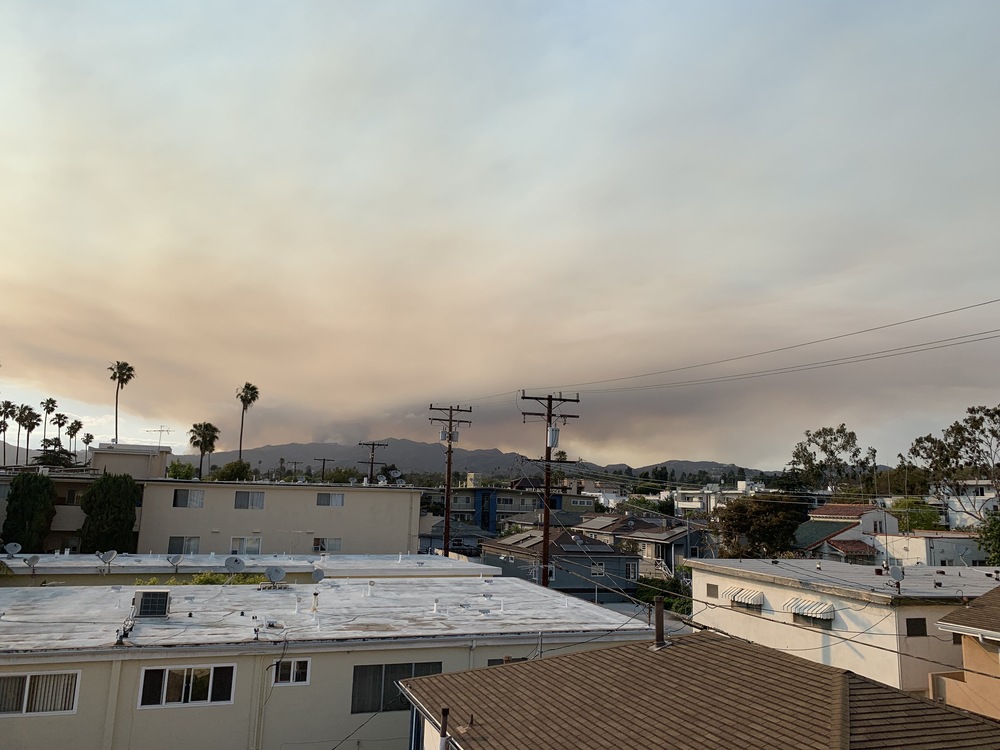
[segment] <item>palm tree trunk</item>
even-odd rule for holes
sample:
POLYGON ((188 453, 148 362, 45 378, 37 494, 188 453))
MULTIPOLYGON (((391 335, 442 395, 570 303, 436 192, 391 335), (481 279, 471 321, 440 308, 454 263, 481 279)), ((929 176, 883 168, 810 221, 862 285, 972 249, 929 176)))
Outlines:
POLYGON ((205 451, 201 449, 200 456, 199 469, 198 476, 200 480, 203 475, 203 466, 205 451))
POLYGON ((20 436, 21 426, 22 425, 18 424, 18 429, 17 433, 16 446, 15 465, 19 465, 19 442, 20 436))
POLYGON ((240 430, 239 441, 238 460, 242 462, 242 443, 246 408, 244 407, 241 413, 241 425, 240 430))
POLYGON ((118 381, 116 388, 115 416, 115 444, 118 445, 118 416, 119 396, 121 388, 120 385, 120 381, 118 381))

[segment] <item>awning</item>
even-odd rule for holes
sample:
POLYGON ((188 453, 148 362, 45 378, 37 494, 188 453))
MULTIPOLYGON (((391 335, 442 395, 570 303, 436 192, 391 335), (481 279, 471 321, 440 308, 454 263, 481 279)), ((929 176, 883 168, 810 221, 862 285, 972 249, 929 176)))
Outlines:
POLYGON ((728 588, 722 592, 722 597, 738 603, 754 606, 762 606, 764 599, 763 592, 756 590, 734 586, 728 588))
POLYGON ((793 598, 786 602, 783 607, 784 611, 793 613, 817 619, 833 620, 835 616, 835 606, 831 603, 797 598, 793 598))

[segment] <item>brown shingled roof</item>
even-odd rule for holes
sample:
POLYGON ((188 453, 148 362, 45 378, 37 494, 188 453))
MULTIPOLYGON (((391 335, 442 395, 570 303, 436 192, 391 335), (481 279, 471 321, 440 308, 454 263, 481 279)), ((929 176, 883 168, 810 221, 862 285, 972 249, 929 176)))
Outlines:
POLYGON ((1000 749, 1000 723, 917 698, 848 672, 709 631, 674 638, 672 644, 654 653, 646 644, 633 644, 463 672, 405 680, 401 684, 411 701, 439 726, 441 706, 449 706, 451 746, 460 750, 561 750, 629 748, 635 750, 861 750, 1000 749))
POLYGON ((855 555, 872 556, 877 554, 878 550, 871 545, 861 540, 841 539, 832 539, 827 542, 830 546, 847 555, 851 556, 855 555))
POLYGON ((808 515, 812 518, 860 518, 864 513, 880 509, 876 507, 868 504, 826 504, 810 511, 808 515))
POLYGON ((952 625, 994 634, 1000 633, 1000 586, 978 597, 965 607, 954 610, 939 621, 948 630, 947 626, 952 625))

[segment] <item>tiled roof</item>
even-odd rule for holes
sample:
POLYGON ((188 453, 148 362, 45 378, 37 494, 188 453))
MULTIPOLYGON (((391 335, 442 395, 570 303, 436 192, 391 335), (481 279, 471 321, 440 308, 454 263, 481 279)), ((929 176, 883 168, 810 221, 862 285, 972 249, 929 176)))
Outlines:
POLYGON ((857 525, 856 521, 809 520, 803 523, 795 530, 795 548, 808 550, 816 546, 833 536, 847 529, 857 525))
POLYGON ((869 544, 861 540, 857 540, 843 539, 844 540, 833 539, 828 542, 830 546, 849 556, 874 556, 879 552, 876 548, 869 544))
POLYGON ((982 595, 963 608, 957 609, 944 617, 939 622, 944 626, 952 625, 994 634, 1000 633, 1000 586, 982 595))
POLYGON ((451 746, 460 750, 552 750, 603 749, 660 750, 675 748, 710 750, 968 750, 1000 749, 1000 724, 912 696, 851 673, 709 631, 675 638, 668 647, 652 652, 646 644, 632 644, 464 672, 404 680, 402 686, 423 714, 439 724, 441 706, 449 706, 451 746))
POLYGON ((810 511, 808 515, 812 518, 859 518, 866 513, 871 511, 880 510, 874 506, 867 504, 827 504, 810 511))

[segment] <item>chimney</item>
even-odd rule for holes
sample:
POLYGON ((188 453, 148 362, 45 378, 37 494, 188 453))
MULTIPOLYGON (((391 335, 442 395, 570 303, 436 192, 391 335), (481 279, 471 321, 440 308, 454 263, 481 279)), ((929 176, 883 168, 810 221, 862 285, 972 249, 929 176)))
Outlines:
POLYGON ((666 646, 664 636, 664 597, 659 595, 654 598, 655 606, 655 638, 653 646, 655 650, 666 646))

